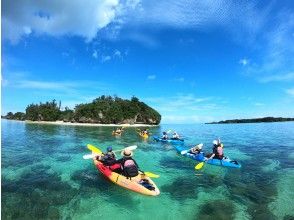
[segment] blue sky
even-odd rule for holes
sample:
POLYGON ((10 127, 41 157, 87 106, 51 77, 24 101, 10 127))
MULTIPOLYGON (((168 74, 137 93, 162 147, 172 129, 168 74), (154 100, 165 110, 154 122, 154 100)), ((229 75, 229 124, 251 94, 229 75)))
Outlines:
POLYGON ((128 0, 123 1, 113 0, 77 0, 68 5, 68 1, 46 0, 15 1, 3 0, 2 6, 2 113, 24 111, 27 105, 54 99, 62 101, 62 106, 74 108, 75 104, 90 102, 95 98, 104 94, 128 98, 134 95, 160 112, 162 116, 162 123, 193 123, 238 118, 246 118, 268 116, 294 117, 294 4, 292 0, 280 1, 250 1, 216 0, 201 1, 171 0, 160 1, 128 0))

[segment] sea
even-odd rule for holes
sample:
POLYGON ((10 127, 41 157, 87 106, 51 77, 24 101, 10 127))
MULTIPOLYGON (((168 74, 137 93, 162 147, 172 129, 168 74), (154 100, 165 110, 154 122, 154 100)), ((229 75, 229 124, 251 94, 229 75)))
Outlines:
POLYGON ((275 219, 287 220, 294 219, 294 122, 270 123, 231 124, 186 124, 180 125, 167 124, 149 128, 151 135, 147 140, 141 138, 134 127, 125 128, 125 132, 119 137, 111 135, 113 127, 70 126, 45 124, 30 124, 18 121, 1 120, 1 216, 3 220, 10 219, 75 219, 79 220, 96 219, 121 219, 136 220, 140 219, 155 220, 168 219, 172 220, 217 219, 227 220, 232 219, 262 219, 266 220, 275 219), (83 155, 90 153, 86 145, 91 144, 104 151, 108 146, 112 146, 115 151, 129 146, 138 145, 133 155, 141 170, 148 171, 161 176, 153 179, 161 192, 158 197, 146 196, 125 189, 108 181, 96 168, 91 159, 83 159, 83 155), (220 138, 224 146, 224 154, 232 159, 237 161, 243 166, 239 169, 217 166, 206 164, 199 171, 194 168, 199 162, 178 154, 175 149, 176 144, 163 143, 154 141, 152 136, 160 136, 162 132, 167 130, 177 131, 185 140, 183 144, 187 149, 199 143, 204 143, 203 150, 207 153, 212 152, 212 140, 220 138))

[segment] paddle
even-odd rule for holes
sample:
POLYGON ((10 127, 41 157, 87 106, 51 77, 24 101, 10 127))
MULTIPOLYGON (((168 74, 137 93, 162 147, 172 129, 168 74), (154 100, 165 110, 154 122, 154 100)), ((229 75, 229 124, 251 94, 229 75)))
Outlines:
POLYGON ((196 171, 197 170, 201 169, 204 165, 204 162, 201 162, 195 166, 196 171))
MULTIPOLYGON (((180 153, 183 155, 189 152, 192 148, 189 148, 191 149, 181 151, 180 153)), ((202 149, 203 145, 202 143, 197 145, 195 147, 197 146, 197 147, 201 147, 202 149)), ((193 147, 193 148, 194 148, 194 147, 193 147)))
POLYGON ((92 159, 97 156, 99 156, 99 154, 86 154, 88 155, 83 155, 83 159, 92 159))
POLYGON ((149 172, 144 172, 145 175, 152 178, 159 178, 160 176, 156 174, 149 172))
MULTIPOLYGON (((95 153, 91 154, 85 155, 84 154, 83 159, 91 159, 102 154, 102 152, 101 150, 90 144, 87 145, 87 146, 89 150, 93 150, 92 151, 96 153, 94 154, 95 153), (100 151, 101 153, 97 153, 100 151)), ((137 146, 135 145, 131 146, 130 146, 120 150, 116 150, 112 152, 117 152, 125 150, 133 150, 137 149, 137 146)))
POLYGON ((102 154, 102 151, 96 147, 90 144, 87 144, 87 148, 93 152, 97 154, 102 154))
POLYGON ((131 146, 130 146, 120 150, 116 150, 112 152, 117 152, 125 150, 133 150, 137 149, 137 146, 135 145, 131 146))

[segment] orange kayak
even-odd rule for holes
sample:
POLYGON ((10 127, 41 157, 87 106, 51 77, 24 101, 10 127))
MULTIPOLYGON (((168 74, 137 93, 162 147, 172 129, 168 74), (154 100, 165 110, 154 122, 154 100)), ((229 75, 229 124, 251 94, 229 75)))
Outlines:
POLYGON ((102 165, 104 164, 103 163, 95 159, 94 158, 94 163, 97 169, 107 178, 112 182, 124 188, 146 195, 152 196, 156 196, 160 194, 159 190, 153 181, 147 176, 140 172, 137 176, 130 178, 132 179, 126 179, 128 178, 124 176, 112 171, 109 166, 102 165))

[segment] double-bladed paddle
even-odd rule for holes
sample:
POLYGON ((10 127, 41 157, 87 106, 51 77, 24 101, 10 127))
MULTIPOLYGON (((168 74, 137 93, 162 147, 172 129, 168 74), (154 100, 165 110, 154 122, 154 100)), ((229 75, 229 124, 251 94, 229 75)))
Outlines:
MULTIPOLYGON (((189 148, 191 149, 181 151, 180 153, 183 155, 189 152, 192 148, 189 148)), ((202 143, 195 146, 196 147, 203 147, 203 144, 202 143)), ((193 148, 194 148, 194 147, 193 146, 193 148)))
MULTIPOLYGON (((84 159, 91 159, 102 154, 102 151, 98 148, 90 144, 87 144, 87 148, 93 152, 92 154, 88 154, 83 156, 84 159)), ((112 152, 117 152, 125 150, 133 150, 137 149, 137 146, 135 145, 131 146, 130 146, 120 150, 116 150, 112 152)))

